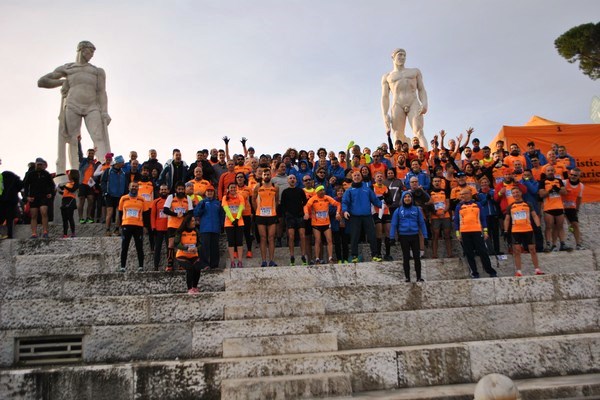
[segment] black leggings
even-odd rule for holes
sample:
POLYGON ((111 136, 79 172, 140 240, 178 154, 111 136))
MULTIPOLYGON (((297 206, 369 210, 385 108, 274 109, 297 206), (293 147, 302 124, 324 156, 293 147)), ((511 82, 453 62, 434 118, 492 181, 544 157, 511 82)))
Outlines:
POLYGON ((63 198, 62 201, 61 207, 60 207, 63 225, 63 234, 66 235, 68 234, 68 227, 70 226, 72 234, 75 234, 75 229, 74 212, 76 208, 75 199, 73 198, 63 198))
POLYGON ((400 246, 401 246, 403 257, 403 267, 405 275, 406 280, 410 280, 410 253, 412 249, 412 253, 414 261, 417 280, 421 279, 421 267, 420 252, 419 237, 418 233, 413 235, 399 235, 400 246))
POLYGON ((139 266, 140 269, 143 269, 144 259, 142 237, 143 239, 143 227, 139 226, 127 225, 122 225, 122 235, 121 258, 121 268, 126 268, 127 257, 130 243, 132 237, 133 237, 137 253, 139 266))
POLYGON ((154 267, 155 271, 158 270, 161 258, 162 250, 161 248, 164 242, 165 251, 167 255, 168 251, 168 238, 167 231, 159 231, 155 230, 153 235, 155 240, 154 255, 154 267))
MULTIPOLYGON (((248 252, 252 250, 253 237, 252 230, 252 224, 253 226, 251 214, 247 216, 243 216, 244 225, 243 229, 244 231, 244 235, 247 248, 248 252)), ((241 253, 241 248, 240 251, 241 253)))
POLYGON ((199 282, 200 276, 200 272, 202 268, 202 262, 200 258, 196 257, 191 259, 185 258, 177 258, 178 264, 186 269, 186 279, 187 289, 197 288, 199 282))

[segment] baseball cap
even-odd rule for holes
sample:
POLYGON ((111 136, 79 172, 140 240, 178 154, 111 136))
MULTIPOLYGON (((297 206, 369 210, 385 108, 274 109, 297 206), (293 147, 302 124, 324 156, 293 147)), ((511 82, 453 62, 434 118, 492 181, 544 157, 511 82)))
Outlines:
POLYGON ((121 155, 114 157, 114 162, 117 163, 124 163, 124 159, 121 155))
POLYGON ((38 164, 47 164, 45 160, 43 158, 39 157, 37 159, 36 157, 35 163, 38 164))

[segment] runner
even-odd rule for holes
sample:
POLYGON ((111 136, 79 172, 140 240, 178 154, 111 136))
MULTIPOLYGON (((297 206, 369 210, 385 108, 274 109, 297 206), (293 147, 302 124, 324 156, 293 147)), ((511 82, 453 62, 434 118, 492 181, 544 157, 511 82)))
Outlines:
POLYGON ((176 230, 180 227, 184 217, 188 212, 192 210, 192 203, 185 194, 185 184, 181 181, 175 183, 175 195, 172 194, 168 196, 164 204, 163 211, 168 217, 167 228, 168 240, 167 263, 166 272, 172 272, 175 258, 175 236, 176 230))
POLYGON ((222 206, 225 213, 224 223, 224 227, 227 238, 228 246, 228 251, 230 258, 230 268, 243 268, 242 258, 238 259, 237 248, 243 249, 243 230, 244 224, 243 213, 245 205, 245 199, 243 195, 237 193, 237 182, 230 183, 226 194, 222 200, 222 206))
POLYGON ((375 226, 378 253, 381 254, 382 242, 385 242, 385 254, 383 258, 384 261, 394 261, 390 253, 391 247, 389 236, 390 236, 390 227, 391 217, 390 210, 387 203, 391 203, 388 187, 383 183, 384 173, 380 171, 375 173, 375 182, 373 185, 373 189, 375 194, 382 203, 382 207, 373 207, 372 213, 375 226))
POLYGON ((79 185, 79 172, 76 170, 70 170, 67 175, 69 179, 69 182, 63 185, 59 186, 59 192, 63 197, 61 203, 61 213, 63 224, 63 238, 68 238, 68 227, 70 224, 71 230, 71 237, 75 237, 75 227, 74 212, 77 207, 76 200, 76 195, 79 185))
MULTIPOLYGON (((247 247, 246 258, 253 258, 252 247, 253 241, 252 226, 253 222, 252 217, 252 208, 251 206, 252 188, 248 186, 246 176, 240 172, 235 175, 237 186, 237 193, 244 197, 244 207, 242 215, 244 224, 243 225, 244 235, 247 247)), ((244 249, 240 246, 240 252, 244 249)))
POLYGON ((221 203, 216 197, 215 189, 211 186, 206 187, 204 199, 194 208, 194 216, 200 220, 199 231, 203 248, 200 256, 204 267, 214 269, 219 268, 220 257, 219 248, 219 239, 223 224, 224 212, 221 203))
POLYGON ((431 227, 433 239, 432 248, 432 258, 438 258, 438 242, 443 233, 446 251, 446 257, 453 257, 452 251, 451 234, 451 230, 452 226, 450 212, 450 200, 445 191, 441 186, 442 178, 435 176, 432 180, 432 188, 429 193, 432 201, 434 210, 430 216, 431 227))
POLYGON ((315 239, 315 256, 314 265, 322 264, 321 255, 321 248, 322 234, 327 242, 327 248, 329 259, 329 263, 334 263, 333 252, 333 247, 332 236, 330 227, 329 208, 330 205, 337 206, 336 219, 341 219, 341 207, 339 203, 329 196, 325 195, 325 188, 321 185, 315 189, 316 193, 306 204, 305 208, 304 219, 306 220, 310 218, 312 223, 313 232, 315 239))
POLYGON ((126 269, 127 256, 131 239, 133 236, 138 258, 138 272, 142 272, 144 262, 143 241, 143 213, 148 210, 148 203, 138 196, 139 185, 136 181, 129 184, 129 193, 121 197, 118 204, 119 218, 122 230, 121 261, 119 272, 124 273, 126 269))
POLYGON ((169 190, 168 185, 164 184, 159 187, 159 197, 151 203, 151 211, 150 218, 153 235, 155 240, 154 255, 154 271, 158 271, 160 263, 163 242, 164 242, 167 255, 168 253, 168 237, 167 233, 168 227, 168 217, 164 212, 164 205, 169 194, 169 190))
POLYGON ((283 190, 281 194, 281 201, 280 208, 286 223, 288 239, 288 245, 290 256, 290 265, 295 266, 295 256, 294 251, 296 235, 295 234, 297 229, 303 263, 306 266, 306 245, 304 217, 304 207, 307 202, 305 191, 297 186, 297 179, 295 175, 288 175, 288 181, 289 187, 283 190))
POLYGON ((255 210, 255 222, 257 226, 260 237, 260 247, 262 262, 260 267, 273 266, 277 266, 274 260, 275 246, 275 237, 277 222, 277 216, 276 212, 278 204, 278 189, 271 181, 271 170, 267 168, 262 171, 262 182, 255 187, 253 193, 252 202, 255 210), (267 257, 269 261, 267 265, 267 257))
POLYGON ((578 213, 581 205, 584 187, 584 184, 580 182, 579 177, 580 179, 581 170, 577 168, 573 168, 569 172, 568 178, 564 182, 567 193, 561 197, 563 197, 564 211, 569 224, 569 230, 573 232, 576 243, 576 250, 584 250, 583 246, 581 242, 581 235, 579 227, 578 213))
POLYGON ((553 165, 549 163, 546 167, 545 177, 540 182, 539 196, 543 199, 543 205, 545 228, 546 247, 545 251, 568 251, 573 250, 565 244, 565 233, 563 228, 564 222, 564 204, 561 196, 567 195, 567 191, 562 180, 554 176, 555 170, 553 165), (561 246, 557 248, 555 244, 558 237, 561 246))
POLYGON ((188 292, 191 295, 199 293, 198 285, 202 266, 198 251, 200 247, 200 240, 197 233, 195 220, 193 214, 187 214, 182 221, 181 225, 176 231, 174 240, 177 247, 176 259, 179 265, 184 267, 186 271, 186 281, 188 292))
POLYGON ((533 237, 533 228, 531 222, 532 219, 536 226, 540 226, 540 220, 532 205, 523 201, 522 194, 518 187, 513 190, 514 202, 507 208, 507 212, 504 221, 504 231, 505 235, 511 234, 513 255, 516 271, 515 276, 519 277, 523 276, 521 269, 521 249, 527 249, 531 256, 532 262, 535 268, 535 275, 544 275, 539 266, 538 258, 533 237))
POLYGON ((31 238, 37 238, 38 212, 41 216, 42 226, 43 231, 42 238, 48 238, 48 207, 52 205, 52 198, 55 188, 54 183, 50 175, 45 169, 46 161, 41 158, 37 158, 35 164, 35 169, 27 173, 23 181, 24 193, 24 197, 29 202, 31 215, 31 229, 32 233, 31 238))

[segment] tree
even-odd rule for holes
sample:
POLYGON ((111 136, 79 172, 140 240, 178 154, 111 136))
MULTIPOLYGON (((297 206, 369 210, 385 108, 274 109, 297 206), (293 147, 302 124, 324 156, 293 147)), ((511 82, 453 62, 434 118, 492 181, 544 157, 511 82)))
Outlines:
POLYGON ((572 28, 557 38, 554 43, 558 53, 570 63, 574 63, 579 60, 579 67, 582 72, 593 80, 600 79, 600 22, 596 24, 592 23, 583 24, 572 28))

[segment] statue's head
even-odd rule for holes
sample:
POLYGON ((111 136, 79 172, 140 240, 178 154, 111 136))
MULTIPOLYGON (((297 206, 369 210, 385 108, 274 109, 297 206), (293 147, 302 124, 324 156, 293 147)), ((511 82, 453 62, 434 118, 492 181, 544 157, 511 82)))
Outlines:
POLYGON ((85 48, 90 48, 94 50, 96 50, 95 46, 89 41, 82 41, 78 43, 77 48, 77 52, 79 52, 85 48))
POLYGON ((391 57, 393 59, 395 58, 397 54, 402 53, 405 55, 406 55, 406 51, 405 50, 401 48, 397 48, 392 52, 391 57))

